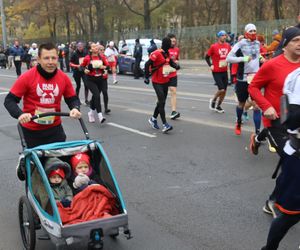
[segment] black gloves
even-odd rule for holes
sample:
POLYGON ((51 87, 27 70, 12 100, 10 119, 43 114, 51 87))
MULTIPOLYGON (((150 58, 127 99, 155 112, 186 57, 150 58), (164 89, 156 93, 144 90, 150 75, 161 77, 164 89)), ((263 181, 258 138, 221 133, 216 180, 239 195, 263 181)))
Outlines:
POLYGON ((174 64, 176 65, 175 68, 177 70, 181 69, 180 68, 180 65, 178 64, 174 64))
POLYGON ((65 198, 64 197, 61 201, 61 203, 63 206, 63 207, 67 208, 65 207, 70 207, 71 205, 71 201, 65 198))
POLYGON ((147 76, 144 80, 144 83, 148 85, 150 81, 148 77, 147 76))
POLYGON ((89 64, 87 68, 90 72, 91 71, 93 70, 93 65, 91 64, 89 64))
POLYGON ((84 72, 84 68, 85 69, 83 66, 79 66, 78 71, 80 72, 84 72))

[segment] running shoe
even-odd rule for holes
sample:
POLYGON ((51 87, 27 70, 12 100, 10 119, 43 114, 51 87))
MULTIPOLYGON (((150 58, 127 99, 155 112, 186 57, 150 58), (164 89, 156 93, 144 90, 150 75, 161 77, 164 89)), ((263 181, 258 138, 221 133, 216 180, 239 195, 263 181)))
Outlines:
POLYGON ((241 135, 241 124, 237 123, 236 122, 235 131, 236 136, 237 135, 241 135))
POLYGON ((111 110, 109 109, 105 109, 105 114, 107 114, 111 112, 111 110))
POLYGON ((267 137, 268 148, 270 152, 275 153, 276 153, 276 148, 272 146, 268 138, 267 137))
POLYGON ((258 153, 258 149, 260 145, 260 142, 257 142, 256 139, 256 134, 252 133, 254 134, 251 134, 250 139, 250 149, 252 153, 252 154, 257 155, 258 153))
POLYGON ((159 129, 158 123, 156 118, 152 117, 148 120, 148 121, 153 129, 159 129))
POLYGON ((243 112, 242 118, 243 122, 249 121, 249 116, 247 112, 243 112))
POLYGON ((20 181, 24 181, 26 177, 25 164, 25 159, 23 155, 19 157, 18 163, 16 169, 17 176, 20 181))
POLYGON ((163 133, 167 133, 169 131, 173 129, 173 127, 167 123, 166 123, 162 125, 164 126, 163 127, 162 131, 163 133))
POLYGON ((117 84, 118 82, 118 80, 114 80, 113 83, 113 84, 117 84))
POLYGON ((213 101, 213 99, 210 99, 209 102, 209 109, 215 111, 216 105, 216 101, 213 101))
POLYGON ((103 117, 102 113, 98 113, 98 118, 100 123, 104 123, 106 119, 107 118, 103 117))
POLYGON ((278 213, 278 211, 275 205, 275 202, 271 200, 267 200, 265 205, 263 206, 263 210, 264 212, 273 216, 273 218, 276 218, 278 213))
POLYGON ((88 113, 88 120, 90 123, 94 123, 95 121, 94 111, 92 110, 91 109, 88 113))
POLYGON ((223 108, 221 106, 217 106, 215 109, 216 112, 219 113, 224 113, 225 112, 223 108))
POLYGON ((172 111, 171 115, 170 116, 171 119, 174 120, 175 120, 175 119, 180 117, 180 113, 176 111, 172 111))

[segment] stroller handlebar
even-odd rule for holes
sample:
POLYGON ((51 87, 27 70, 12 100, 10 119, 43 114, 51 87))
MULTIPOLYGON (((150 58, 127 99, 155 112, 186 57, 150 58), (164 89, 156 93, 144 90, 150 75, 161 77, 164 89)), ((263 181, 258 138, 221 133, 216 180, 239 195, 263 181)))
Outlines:
MULTIPOLYGON (((41 118, 51 116, 60 116, 60 117, 64 116, 66 117, 70 117, 70 114, 66 112, 47 112, 41 114, 35 115, 31 117, 31 121, 36 120, 34 119, 41 118)), ((19 135, 20 135, 21 143, 23 150, 26 148, 27 148, 27 144, 25 140, 23 131, 20 123, 17 124, 19 135)), ((90 139, 89 134, 89 133, 82 118, 77 119, 79 120, 81 127, 84 133, 86 139, 90 139)))
POLYGON ((36 115, 35 115, 31 117, 31 121, 36 120, 34 119, 41 118, 51 116, 61 116, 59 117, 66 116, 70 116, 69 113, 65 112, 45 112, 47 113, 43 113, 36 115))

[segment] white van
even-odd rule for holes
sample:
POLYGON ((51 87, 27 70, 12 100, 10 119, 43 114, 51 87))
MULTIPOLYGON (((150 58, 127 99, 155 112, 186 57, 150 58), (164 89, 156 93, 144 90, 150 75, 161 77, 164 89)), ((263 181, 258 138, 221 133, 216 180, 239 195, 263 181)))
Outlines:
MULTIPOLYGON (((118 47, 120 56, 119 55, 118 62, 118 72, 119 74, 124 73, 133 73, 134 71, 135 63, 135 59, 133 56, 135 44, 135 39, 126 39, 125 41, 127 45, 127 48, 123 55, 122 52, 122 47, 124 43, 124 40, 119 41, 118 47)), ((143 55, 142 60, 140 64, 141 69, 144 70, 145 64, 145 63, 148 59, 149 58, 147 49, 150 47, 150 40, 153 40, 151 39, 144 39, 140 38, 140 43, 143 49, 143 55)), ((161 40, 155 39, 154 40, 158 48, 161 48, 162 42, 161 40)))

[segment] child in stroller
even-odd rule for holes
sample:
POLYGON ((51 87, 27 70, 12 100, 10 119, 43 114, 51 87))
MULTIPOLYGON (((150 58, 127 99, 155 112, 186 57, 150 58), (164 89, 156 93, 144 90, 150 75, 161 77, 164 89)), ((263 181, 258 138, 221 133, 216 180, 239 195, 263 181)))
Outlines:
POLYGON ((73 194, 72 190, 68 184, 66 180, 70 175, 71 169, 69 164, 55 157, 51 158, 48 158, 45 163, 45 171, 48 177, 50 185, 54 195, 56 202, 61 202, 64 207, 68 207, 71 205, 72 197, 73 199, 73 194))

